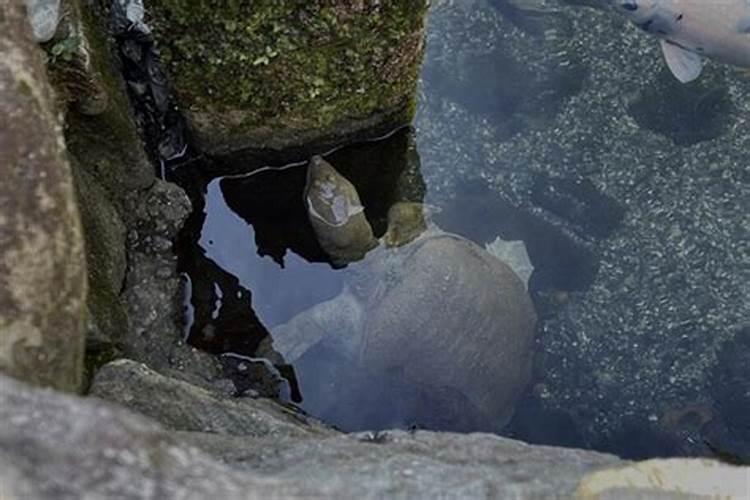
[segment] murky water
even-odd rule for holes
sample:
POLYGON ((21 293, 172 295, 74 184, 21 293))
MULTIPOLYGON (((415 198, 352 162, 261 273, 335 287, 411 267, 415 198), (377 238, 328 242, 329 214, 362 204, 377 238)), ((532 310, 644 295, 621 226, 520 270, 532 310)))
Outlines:
MULTIPOLYGON (((750 84, 730 68, 710 63, 698 81, 683 86, 665 70, 656 43, 608 12, 573 2, 551 2, 549 9, 526 11, 501 0, 464 2, 434 1, 431 9, 418 113, 413 125, 380 140, 351 145, 324 157, 355 185, 376 238, 386 233, 388 209, 398 201, 423 202, 434 225, 483 246, 498 238, 524 241, 535 270, 528 286, 538 316, 532 378, 505 433, 534 442, 598 448, 631 457, 704 454, 747 455, 750 450, 749 228, 750 172, 748 168, 750 84)), ((459 388, 415 383, 409 365, 365 370, 348 355, 351 339, 315 342, 291 362, 291 370, 272 348, 271 338, 287 323, 329 302, 342 307, 353 277, 371 259, 336 270, 318 243, 303 202, 305 164, 222 177, 189 179, 187 167, 179 174, 193 191, 196 207, 181 244, 181 265, 190 278, 189 341, 214 352, 269 357, 291 381, 288 392, 304 410, 348 430, 412 426, 453 430, 496 430, 500 415, 489 415, 466 395, 479 387, 503 388, 503 379, 477 377, 459 388)), ((461 344, 462 331, 452 331, 456 350, 482 352, 486 345, 461 344)), ((367 284, 382 282, 383 274, 365 274, 367 284)), ((415 265, 389 270, 408 277, 415 265)), ((350 321, 352 312, 341 308, 341 322, 350 321)), ((470 307, 458 309, 470 325, 470 307)), ((283 166, 260 158, 256 165, 283 166)))

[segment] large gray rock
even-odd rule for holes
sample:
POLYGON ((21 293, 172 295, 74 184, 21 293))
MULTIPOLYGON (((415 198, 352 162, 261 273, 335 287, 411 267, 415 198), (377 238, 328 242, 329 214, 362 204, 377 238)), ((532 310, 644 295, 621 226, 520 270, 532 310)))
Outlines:
POLYGON ((35 42, 21 2, 3 2, 0 6, 0 163, 0 347, 0 369, 25 380, 66 390, 77 390, 81 384, 84 335, 83 330, 86 281, 82 231, 58 116, 52 92, 46 77, 42 54, 35 42))
POLYGON ((129 331, 128 315, 120 296, 124 283, 127 259, 125 239, 132 212, 125 209, 124 200, 148 188, 155 181, 155 170, 147 158, 133 118, 117 58, 108 35, 104 2, 86 2, 82 0, 68 0, 63 3, 65 13, 53 40, 45 46, 48 51, 47 69, 65 117, 65 132, 85 236, 89 283, 87 332, 89 367, 98 364, 94 357, 110 358, 129 331))
POLYGON ((119 498, 126 499, 149 498, 205 498, 210 496, 223 499, 260 498, 272 493, 268 482, 255 475, 239 474, 204 454, 180 444, 154 422, 98 400, 65 396, 48 390, 35 390, 24 384, 0 376, 0 471, 0 497, 12 499, 36 499, 119 498))
POLYGON ((0 376, 0 471, 3 498, 70 499, 74 498, 171 499, 213 498, 230 499, 318 497, 333 498, 466 498, 539 498, 571 496, 584 473, 622 462, 613 456, 579 450, 532 446, 489 434, 466 435, 431 432, 346 435, 332 433, 305 436, 240 437, 201 433, 168 432, 152 421, 95 398, 85 399, 34 388, 0 376))
POLYGON ((308 420, 301 414, 273 403, 269 400, 234 397, 227 391, 222 392, 220 387, 200 387, 184 381, 162 375, 137 362, 123 359, 105 365, 97 374, 92 385, 91 394, 127 406, 160 422, 169 428, 177 430, 207 432, 233 435, 301 437, 314 434, 326 435, 333 433, 330 429, 308 420))
POLYGON ((283 149, 287 147, 336 142, 365 130, 386 129, 410 121, 423 45, 423 19, 427 4, 424 0, 350 1, 337 0, 270 3, 242 1, 218 8, 209 4, 192 4, 188 9, 178 0, 158 0, 147 4, 147 17, 160 50, 166 72, 200 149, 214 153, 233 151, 244 148, 283 149))
POLYGON ((215 358, 207 353, 199 351, 185 344, 179 316, 183 306, 182 288, 177 270, 177 259, 173 247, 173 241, 191 209, 190 201, 184 191, 174 184, 158 180, 145 192, 135 192, 125 201, 130 220, 127 247, 129 263, 122 299, 130 317, 130 330, 120 345, 126 357, 137 360, 162 373, 169 372, 199 384, 215 379, 219 374, 219 366, 215 358))
MULTIPOLYGON (((711 405, 706 382, 720 361, 715 354, 737 334, 750 317, 747 221, 748 178, 746 157, 750 139, 744 119, 750 111, 750 88, 731 67, 709 63, 698 81, 685 87, 664 69, 663 57, 653 39, 606 9, 582 7, 596 2, 433 1, 431 5, 423 79, 425 91, 415 122, 424 178, 433 203, 447 208, 436 219, 445 230, 493 238, 503 227, 533 241, 542 230, 526 227, 496 200, 504 199, 555 226, 576 244, 568 247, 553 244, 552 231, 544 230, 548 243, 528 246, 537 271, 536 286, 540 316, 533 397, 548 415, 561 415, 572 420, 579 445, 610 446, 623 452, 636 448, 631 431, 633 422, 677 441, 680 451, 707 453, 704 437, 674 426, 671 416, 697 404, 711 405), (514 26, 497 5, 510 3, 554 6, 544 17, 571 28, 532 36, 514 26), (586 277, 584 261, 592 262, 600 270, 586 277), (624 213, 602 199, 621 205, 624 213), (461 224, 447 224, 449 216, 461 224)), ((648 454, 652 438, 638 452, 648 454)))

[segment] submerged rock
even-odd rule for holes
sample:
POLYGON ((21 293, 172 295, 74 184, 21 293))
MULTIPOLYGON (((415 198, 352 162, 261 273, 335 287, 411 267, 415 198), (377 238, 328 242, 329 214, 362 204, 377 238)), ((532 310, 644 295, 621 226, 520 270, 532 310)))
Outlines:
POLYGON ((738 112, 733 105, 728 84, 716 75, 686 84, 680 82, 665 68, 658 76, 655 82, 641 90, 640 95, 629 104, 628 111, 640 127, 660 134, 670 139, 678 146, 688 146, 717 138, 726 133, 730 126, 732 114, 738 112))
POLYGON ((84 336, 84 305, 86 294, 86 274, 81 226, 72 180, 52 90, 47 80, 41 51, 32 40, 21 2, 3 2, 0 6, 0 154, 3 177, 0 183, 0 370, 27 381, 66 390, 79 390, 82 380, 84 336))
POLYGON ((709 437, 713 445, 723 451, 735 454, 750 462, 750 409, 750 327, 746 326, 736 332, 735 336, 722 345, 717 354, 717 362, 712 371, 710 379, 710 389, 719 418, 726 428, 725 435, 721 435, 717 438, 709 437))
POLYGON ((605 238, 610 236, 617 228, 624 218, 625 210, 619 202, 598 190, 591 180, 586 178, 559 178, 546 175, 536 175, 531 188, 530 201, 571 224, 583 235, 598 238, 605 238))

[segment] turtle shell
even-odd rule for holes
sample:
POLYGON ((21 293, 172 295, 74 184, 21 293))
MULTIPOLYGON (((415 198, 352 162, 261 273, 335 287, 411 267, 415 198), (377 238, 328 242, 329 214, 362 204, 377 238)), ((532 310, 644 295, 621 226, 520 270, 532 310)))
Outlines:
POLYGON ((408 252, 399 259, 399 267, 382 272, 378 284, 366 300, 363 341, 359 361, 370 370, 399 370, 408 381, 423 386, 453 388, 465 394, 472 403, 501 427, 510 419, 515 402, 530 379, 534 329, 536 318, 533 306, 522 282, 509 266, 470 241, 448 233, 438 233, 421 238, 396 252, 408 252))

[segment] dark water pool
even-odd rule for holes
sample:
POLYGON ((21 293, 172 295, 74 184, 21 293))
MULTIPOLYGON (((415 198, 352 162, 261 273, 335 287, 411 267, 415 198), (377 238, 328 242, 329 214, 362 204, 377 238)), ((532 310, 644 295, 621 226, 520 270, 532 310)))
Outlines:
MULTIPOLYGON (((748 207, 750 180, 747 155, 750 139, 744 117, 750 116, 750 86, 729 68, 709 64, 698 81, 683 86, 664 70, 656 44, 604 10, 566 1, 527 11, 506 1, 434 2, 431 8, 418 112, 413 125, 380 139, 349 145, 324 157, 355 185, 376 238, 386 233, 388 209, 397 201, 423 202, 431 220, 444 231, 460 235, 482 247, 498 238, 523 241, 534 268, 528 287, 537 313, 532 377, 504 433, 534 442, 602 449, 630 457, 718 454, 742 458, 750 449, 750 371, 748 207)), ((265 356, 280 367, 288 396, 305 410, 346 430, 413 426, 449 430, 494 430, 491 415, 479 415, 463 391, 411 383, 401 370, 369 371, 357 368, 335 343, 317 342, 287 366, 270 348, 274 331, 294 317, 342 295, 357 264, 336 270, 318 243, 303 202, 305 160, 287 165, 259 160, 251 173, 204 178, 188 165, 177 175, 193 195, 196 208, 179 244, 181 267, 190 280, 187 333, 192 344, 219 353, 234 353, 234 361, 265 356)), ((503 382, 477 379, 477 386, 503 382)))

